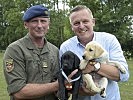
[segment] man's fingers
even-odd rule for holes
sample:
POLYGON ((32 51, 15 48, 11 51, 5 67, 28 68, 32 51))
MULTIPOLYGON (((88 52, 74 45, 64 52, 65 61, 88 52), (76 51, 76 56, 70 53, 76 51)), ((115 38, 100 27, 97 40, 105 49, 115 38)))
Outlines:
POLYGON ((68 79, 71 79, 73 75, 74 76, 78 71, 78 69, 74 70, 68 77, 68 79))

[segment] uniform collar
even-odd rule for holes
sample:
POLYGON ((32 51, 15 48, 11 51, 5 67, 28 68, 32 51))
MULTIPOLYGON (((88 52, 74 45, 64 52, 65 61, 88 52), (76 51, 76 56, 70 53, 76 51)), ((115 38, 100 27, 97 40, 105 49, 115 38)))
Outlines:
MULTIPOLYGON (((24 38, 25 38, 26 47, 31 50, 34 50, 34 52, 37 52, 38 48, 34 45, 28 33, 24 38)), ((44 36, 44 38, 45 44, 42 50, 42 53, 48 52, 49 50, 48 46, 48 42, 44 36)))

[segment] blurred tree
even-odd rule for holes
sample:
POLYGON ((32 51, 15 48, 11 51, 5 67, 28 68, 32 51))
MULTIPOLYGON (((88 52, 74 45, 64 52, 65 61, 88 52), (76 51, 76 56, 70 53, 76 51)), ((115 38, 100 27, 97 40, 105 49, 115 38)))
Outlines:
POLYGON ((27 34, 27 30, 24 29, 23 24, 22 17, 25 10, 29 7, 36 4, 43 4, 47 7, 48 7, 51 13, 50 17, 51 21, 50 28, 47 37, 48 40, 54 44, 59 47, 62 42, 74 35, 74 34, 71 29, 71 27, 69 21, 69 10, 75 6, 80 4, 85 5, 91 9, 93 14, 96 19, 96 22, 95 31, 105 31, 115 35, 121 43, 122 47, 125 52, 130 52, 131 54, 133 46, 131 44, 133 40, 133 35, 129 33, 133 32, 132 31, 132 26, 131 28, 132 23, 131 21, 133 14, 133 0, 9 0, 0 0, 0 48, 4 49, 12 42, 22 37, 26 34, 27 34))
POLYGON ((120 42, 122 46, 122 49, 126 52, 132 52, 133 45, 131 45, 127 47, 127 43, 133 43, 130 41, 133 41, 132 29, 131 24, 132 26, 133 9, 133 1, 131 0, 88 0, 90 1, 86 0, 70 0, 69 4, 70 8, 71 8, 79 4, 81 4, 85 5, 91 9, 93 14, 96 19, 96 26, 94 27, 95 31, 104 31, 113 34, 117 37, 120 42))

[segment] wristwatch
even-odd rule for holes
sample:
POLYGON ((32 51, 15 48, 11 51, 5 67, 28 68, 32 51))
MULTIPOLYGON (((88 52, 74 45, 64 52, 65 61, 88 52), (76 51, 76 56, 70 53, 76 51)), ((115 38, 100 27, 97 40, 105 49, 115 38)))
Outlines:
POLYGON ((94 72, 98 72, 100 69, 101 65, 98 61, 98 63, 94 64, 94 72))

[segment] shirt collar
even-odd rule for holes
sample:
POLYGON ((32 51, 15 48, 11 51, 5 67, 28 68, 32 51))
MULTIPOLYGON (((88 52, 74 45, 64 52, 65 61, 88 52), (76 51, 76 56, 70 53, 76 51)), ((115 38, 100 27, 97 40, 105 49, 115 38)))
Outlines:
MULTIPOLYGON (((24 38, 25 38, 26 47, 29 49, 32 49, 30 50, 35 49, 33 50, 37 49, 35 45, 33 43, 28 33, 24 38)), ((48 42, 46 38, 44 36, 45 45, 42 50, 42 52, 46 52, 49 51, 48 46, 47 47, 48 42), (44 48, 45 48, 45 49, 44 50, 44 48)))
MULTIPOLYGON (((86 47, 80 43, 77 36, 75 36, 76 40, 75 38, 77 45, 82 45, 80 46, 86 47)), ((94 32, 94 36, 92 40, 92 41, 96 41, 96 35, 94 31, 93 34, 94 32)))

